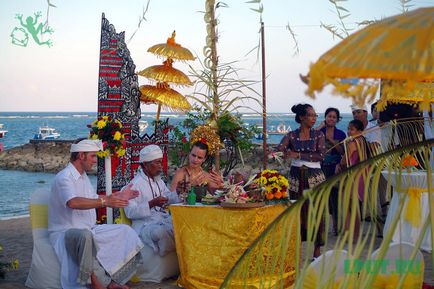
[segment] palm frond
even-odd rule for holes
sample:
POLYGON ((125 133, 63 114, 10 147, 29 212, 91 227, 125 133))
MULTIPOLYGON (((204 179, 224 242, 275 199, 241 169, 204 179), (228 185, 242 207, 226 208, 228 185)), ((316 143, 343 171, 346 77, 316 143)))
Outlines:
MULTIPOLYGON (((248 288, 254 281, 257 288, 288 288, 294 284, 294 288, 371 288, 385 278, 383 270, 371 270, 365 266, 361 268, 354 267, 359 260, 369 259, 375 250, 378 260, 384 260, 391 242, 393 233, 398 223, 400 216, 407 209, 404 205, 405 197, 401 198, 398 210, 391 221, 389 228, 380 244, 376 236, 378 232, 377 225, 379 212, 377 208, 378 188, 383 178, 389 188, 392 174, 394 177, 394 190, 401 188, 404 197, 410 187, 417 184, 403 184, 404 176, 409 171, 401 165, 406 155, 419 155, 427 162, 433 155, 434 139, 409 144, 372 157, 330 178, 321 184, 305 191, 302 197, 290 206, 270 224, 243 254, 228 274, 221 288, 248 288), (335 258, 328 262, 317 272, 313 272, 308 261, 313 251, 313 240, 321 232, 321 223, 325 223, 324 246, 336 250, 344 249, 349 252, 345 260, 335 258), (330 222, 328 203, 332 190, 337 190, 341 234, 336 237, 329 237, 328 230, 330 222), (307 201, 309 205, 307 228, 308 243, 302 246, 299 236, 300 225, 299 223, 301 208, 307 201), (358 237, 355 227, 358 218, 364 218, 369 215, 372 219, 371 223, 362 222, 358 237), (359 197, 359 180, 363 180, 364 188, 364 197, 360 208, 359 197), (350 225, 345 225, 347 219, 350 225)), ((386 279, 394 284, 394 288, 416 288, 414 284, 421 287, 424 274, 410 276, 407 270, 395 280, 386 279)), ((432 214, 420 223, 422 230, 408 261, 413 262, 427 229, 432 227, 432 214)), ((429 185, 426 189, 431 201, 433 191, 432 168, 428 165, 425 171, 419 171, 420 174, 426 174, 429 185)), ((432 211, 434 206, 430 203, 432 211)))

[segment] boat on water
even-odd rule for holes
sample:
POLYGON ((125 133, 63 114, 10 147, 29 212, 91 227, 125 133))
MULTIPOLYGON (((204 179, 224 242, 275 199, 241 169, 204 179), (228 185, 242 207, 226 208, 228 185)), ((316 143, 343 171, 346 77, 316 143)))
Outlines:
POLYGON ((267 134, 272 135, 284 135, 291 131, 291 127, 288 125, 289 126, 284 125, 286 124, 280 123, 275 130, 273 125, 270 130, 267 131, 267 134))
POLYGON ((3 138, 6 134, 8 131, 3 128, 5 126, 2 124, 0 124, 0 138, 3 138))
POLYGON ((42 126, 44 127, 39 127, 39 132, 36 134, 35 134, 33 139, 40 140, 52 140, 57 139, 61 136, 60 135, 54 128, 51 128, 47 126, 42 126))
MULTIPOLYGON (((275 129, 274 126, 271 126, 271 129, 267 130, 266 135, 268 136, 266 137, 273 135, 285 135, 289 132, 291 131, 291 127, 288 125, 287 127, 286 125, 282 123, 283 124, 279 124, 275 129)), ((254 135, 255 139, 259 140, 263 140, 264 136, 263 132, 263 128, 262 126, 258 126, 258 129, 260 129, 260 132, 254 135)))
POLYGON ((139 124, 139 129, 140 133, 146 132, 144 131, 146 130, 148 126, 148 122, 145 120, 140 120, 138 126, 139 124))

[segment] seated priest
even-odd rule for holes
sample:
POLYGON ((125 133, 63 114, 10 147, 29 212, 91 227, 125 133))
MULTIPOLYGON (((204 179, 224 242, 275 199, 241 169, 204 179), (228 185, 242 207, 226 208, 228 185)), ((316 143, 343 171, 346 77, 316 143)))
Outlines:
POLYGON ((131 180, 132 188, 139 191, 139 197, 129 200, 129 204, 125 209, 125 214, 132 222, 132 226, 139 236, 145 245, 150 247, 154 252, 162 257, 175 250, 175 242, 172 221, 170 215, 165 209, 167 205, 180 202, 177 192, 170 192, 163 180, 161 178, 163 153, 159 146, 155 145, 148 145, 141 150, 139 159, 140 167, 135 177, 131 180))

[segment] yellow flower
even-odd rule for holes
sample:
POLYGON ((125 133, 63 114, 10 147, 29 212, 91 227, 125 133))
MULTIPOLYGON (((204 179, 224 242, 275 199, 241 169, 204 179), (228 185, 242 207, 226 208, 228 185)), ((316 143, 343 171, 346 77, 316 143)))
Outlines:
POLYGON ((266 185, 267 183, 267 179, 265 177, 261 176, 258 181, 259 184, 266 185))
POLYGON ((102 120, 101 120, 97 122, 97 125, 98 129, 101 129, 105 127, 106 125, 106 121, 102 120))
POLYGON ((122 134, 118 131, 116 131, 113 137, 114 140, 120 140, 122 136, 122 134))
POLYGON ((116 153, 117 153, 118 157, 121 157, 125 154, 126 150, 122 148, 121 148, 119 149, 118 149, 116 153))
POLYGON ((98 157, 103 158, 108 155, 109 155, 109 150, 106 149, 106 150, 98 152, 97 153, 98 157))
POLYGON ((17 270, 19 266, 19 262, 18 259, 15 259, 11 264, 12 269, 17 270))

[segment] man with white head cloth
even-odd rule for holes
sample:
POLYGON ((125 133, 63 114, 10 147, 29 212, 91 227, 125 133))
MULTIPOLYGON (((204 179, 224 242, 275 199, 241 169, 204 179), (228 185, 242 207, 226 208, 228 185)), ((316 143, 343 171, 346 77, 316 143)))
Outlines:
POLYGON ((132 220, 132 227, 141 238, 145 245, 151 247, 156 255, 164 256, 175 250, 175 245, 172 222, 170 216, 164 209, 166 205, 180 202, 177 192, 170 192, 160 175, 162 171, 162 162, 163 154, 161 149, 156 145, 148 145, 141 150, 139 159, 140 167, 136 175, 130 183, 133 187, 139 191, 139 196, 129 201, 129 204, 125 211, 126 216, 132 220))
POLYGON ((141 260, 139 252, 143 245, 137 235, 128 225, 96 225, 96 208, 108 207, 115 208, 126 207, 129 199, 135 198, 139 193, 128 186, 123 192, 116 192, 109 196, 98 196, 92 186, 86 173, 96 164, 97 160, 96 152, 102 150, 102 141, 86 139, 71 145, 71 153, 70 162, 67 167, 57 174, 52 185, 48 208, 48 228, 50 241, 60 262, 61 270, 61 284, 63 289, 76 288, 87 288, 87 284, 93 288, 126 289, 125 283, 133 276, 136 271, 137 266, 141 260))

